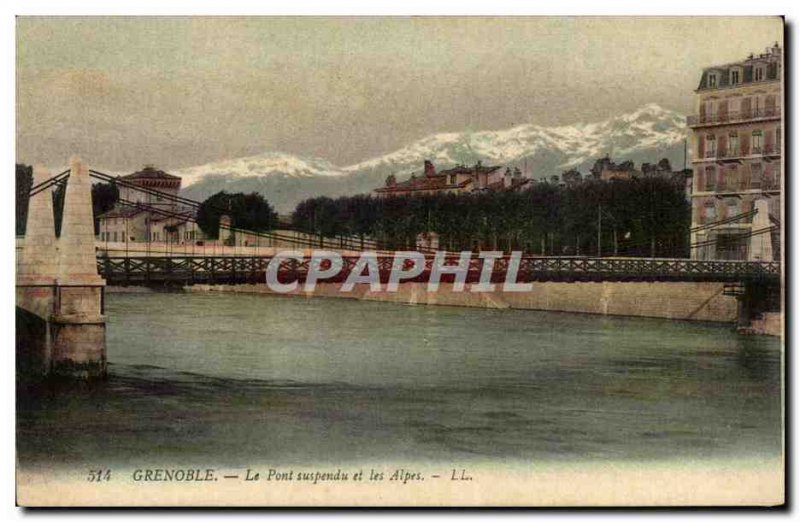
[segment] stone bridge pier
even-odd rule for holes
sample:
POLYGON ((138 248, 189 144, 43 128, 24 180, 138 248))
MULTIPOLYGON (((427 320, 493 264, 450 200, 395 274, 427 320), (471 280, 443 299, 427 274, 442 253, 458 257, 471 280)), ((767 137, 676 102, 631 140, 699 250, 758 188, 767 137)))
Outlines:
MULTIPOLYGON (((16 296, 17 310, 17 368, 21 378, 62 377, 84 379, 103 378, 106 374, 106 328, 103 303, 105 281, 98 275, 96 261, 90 179, 88 167, 74 156, 70 161, 70 174, 67 180, 60 237, 56 239, 52 201, 52 187, 30 197, 26 233, 17 272, 16 296)), ((34 172, 34 186, 51 178, 51 174, 44 167, 35 167, 34 172)))

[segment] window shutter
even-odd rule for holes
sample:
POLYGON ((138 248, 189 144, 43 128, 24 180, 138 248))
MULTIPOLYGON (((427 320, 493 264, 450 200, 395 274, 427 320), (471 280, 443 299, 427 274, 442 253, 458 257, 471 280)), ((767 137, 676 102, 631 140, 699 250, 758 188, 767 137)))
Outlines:
POLYGON ((721 100, 718 105, 718 117, 719 121, 723 121, 727 119, 728 111, 728 100, 721 100))
POLYGON ((750 116, 751 108, 751 99, 748 97, 742 99, 741 104, 740 115, 745 118, 747 118, 750 116))
POLYGON ((763 178, 762 189, 765 185, 768 186, 771 184, 773 177, 773 171, 771 163, 766 163, 762 165, 763 171, 763 178))
POLYGON ((765 104, 765 108, 767 115, 771 115, 775 110, 775 96, 773 95, 767 95, 766 97, 765 104))
POLYGON ((770 79, 777 79, 777 65, 776 63, 772 63, 768 65, 767 70, 767 78, 770 79))
POLYGON ((705 137, 701 135, 699 135, 697 140, 698 146, 698 158, 702 158, 705 157, 705 137))

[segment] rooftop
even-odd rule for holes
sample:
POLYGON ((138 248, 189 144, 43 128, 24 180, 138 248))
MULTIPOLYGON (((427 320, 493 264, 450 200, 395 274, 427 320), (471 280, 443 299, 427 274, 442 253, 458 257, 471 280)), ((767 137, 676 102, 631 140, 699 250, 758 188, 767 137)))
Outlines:
POLYGON ((141 170, 128 175, 122 176, 121 179, 129 180, 140 179, 159 179, 180 181, 182 179, 178 176, 172 175, 157 169, 151 165, 147 165, 141 170))
POLYGON ((776 80, 780 79, 779 69, 782 61, 782 49, 777 42, 771 47, 767 48, 765 52, 757 55, 751 54, 741 61, 704 67, 697 90, 715 89, 731 87, 761 81, 776 80), (759 78, 754 75, 754 68, 758 66, 764 66, 764 75, 759 78), (740 71, 738 80, 731 80, 730 70, 740 71), (713 81, 709 81, 710 74, 714 76, 713 81))
POLYGON ((399 182, 393 185, 389 185, 376 189, 376 191, 383 192, 396 192, 413 191, 436 190, 442 190, 454 188, 461 188, 471 183, 473 180, 466 180, 456 184, 449 184, 444 174, 441 173, 434 176, 428 177, 413 177, 405 181, 399 182))

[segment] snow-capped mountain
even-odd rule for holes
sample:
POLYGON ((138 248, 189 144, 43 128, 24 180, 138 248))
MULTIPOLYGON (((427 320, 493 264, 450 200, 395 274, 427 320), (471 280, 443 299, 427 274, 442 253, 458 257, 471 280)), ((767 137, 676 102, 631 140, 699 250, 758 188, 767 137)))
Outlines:
POLYGON ((382 185, 389 174, 394 173, 401 181, 414 172, 420 173, 424 159, 429 159, 440 169, 459 164, 471 165, 480 160, 486 165, 497 164, 521 168, 526 175, 536 178, 548 177, 573 167, 586 172, 595 160, 607 154, 617 161, 628 160, 654 163, 666 156, 674 166, 683 166, 684 139, 688 136, 684 116, 654 104, 649 104, 633 112, 598 122, 552 127, 526 124, 503 130, 471 132, 443 133, 428 136, 396 151, 352 165, 340 167, 322 159, 300 157, 279 153, 270 153, 179 170, 174 173, 183 177, 186 196, 196 198, 204 198, 219 190, 260 192, 282 212, 288 212, 301 200, 319 195, 336 196, 368 192, 382 185))
POLYGON ((276 152, 269 152, 264 154, 240 158, 193 167, 181 170, 175 173, 183 178, 183 185, 187 187, 209 176, 220 175, 238 179, 252 177, 272 176, 272 175, 292 177, 335 176, 347 174, 342 170, 321 158, 302 158, 288 154, 276 152))

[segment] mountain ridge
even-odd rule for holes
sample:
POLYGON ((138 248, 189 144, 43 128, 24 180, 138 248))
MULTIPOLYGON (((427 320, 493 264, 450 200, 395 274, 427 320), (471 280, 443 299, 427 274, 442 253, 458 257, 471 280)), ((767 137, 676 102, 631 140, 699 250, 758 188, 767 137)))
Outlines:
POLYGON ((280 212, 290 211, 302 199, 323 195, 333 197, 358 193, 367 193, 382 185, 389 174, 395 174, 399 180, 421 171, 423 161, 429 159, 439 168, 478 162, 521 168, 526 175, 536 178, 548 177, 571 168, 577 168, 585 172, 595 160, 607 154, 617 160, 647 161, 653 163, 666 156, 675 166, 683 163, 684 141, 688 136, 683 115, 651 103, 631 112, 595 122, 547 127, 530 123, 499 130, 451 132, 432 134, 389 153, 346 166, 338 166, 324 159, 273 152, 222 161, 172 171, 184 179, 184 195, 200 200, 220 190, 249 192, 260 191, 280 212))

